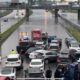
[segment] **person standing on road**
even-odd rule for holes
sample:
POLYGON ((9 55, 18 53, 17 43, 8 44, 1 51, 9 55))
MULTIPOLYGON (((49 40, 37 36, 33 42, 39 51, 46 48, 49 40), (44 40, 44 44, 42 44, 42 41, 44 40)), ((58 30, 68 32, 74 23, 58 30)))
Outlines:
POLYGON ((78 63, 75 67, 74 76, 74 80, 80 80, 80 57, 78 61, 77 60, 78 63))
MULTIPOLYGON (((59 65, 61 66, 58 66, 54 74, 54 78, 63 78, 65 70, 65 67, 63 65, 59 65)), ((56 79, 54 80, 58 80, 60 79, 56 79)))
POLYGON ((17 53, 16 50, 12 49, 11 54, 16 54, 17 53))
POLYGON ((75 62, 75 58, 72 58, 71 63, 70 62, 67 66, 67 68, 64 74, 64 80, 74 80, 75 72, 75 66, 78 64, 75 62))
POLYGON ((52 76, 52 70, 50 70, 50 66, 49 68, 46 72, 46 75, 45 75, 47 79, 45 80, 52 80, 50 79, 52 76))

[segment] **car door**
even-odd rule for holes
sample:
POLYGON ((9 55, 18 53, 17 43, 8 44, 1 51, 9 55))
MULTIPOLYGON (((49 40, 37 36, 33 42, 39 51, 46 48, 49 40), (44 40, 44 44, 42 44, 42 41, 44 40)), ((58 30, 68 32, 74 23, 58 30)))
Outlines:
POLYGON ((38 53, 37 58, 42 59, 44 58, 44 54, 39 52, 38 53))
POLYGON ((45 59, 53 58, 52 57, 52 52, 49 52, 45 54, 45 59))

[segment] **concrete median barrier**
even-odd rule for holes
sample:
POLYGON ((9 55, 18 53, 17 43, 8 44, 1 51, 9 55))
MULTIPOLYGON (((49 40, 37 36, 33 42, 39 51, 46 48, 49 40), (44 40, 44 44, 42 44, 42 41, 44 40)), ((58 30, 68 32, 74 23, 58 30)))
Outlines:
POLYGON ((1 40, 0 41, 0 45, 2 45, 2 44, 13 32, 24 22, 26 18, 25 17, 23 18, 16 23, 17 24, 12 25, 9 29, 4 32, 5 33, 0 34, 1 40))
POLYGON ((58 21, 60 22, 59 23, 65 28, 69 35, 74 37, 79 43, 80 41, 80 27, 76 24, 78 23, 75 24, 63 17, 64 16, 59 15, 59 19, 62 19, 58 21))

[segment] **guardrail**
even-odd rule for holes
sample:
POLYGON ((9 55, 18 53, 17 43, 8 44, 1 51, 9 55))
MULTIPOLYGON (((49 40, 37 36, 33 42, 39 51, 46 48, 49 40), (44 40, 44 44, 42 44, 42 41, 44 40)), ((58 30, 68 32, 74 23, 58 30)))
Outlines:
POLYGON ((16 78, 16 80, 64 80, 64 78, 16 78))

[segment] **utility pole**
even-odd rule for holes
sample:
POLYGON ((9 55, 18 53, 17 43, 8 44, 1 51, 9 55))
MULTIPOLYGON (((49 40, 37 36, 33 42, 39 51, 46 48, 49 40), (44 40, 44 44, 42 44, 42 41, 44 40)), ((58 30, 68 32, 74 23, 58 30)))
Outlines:
POLYGON ((1 54, 1 14, 0 16, 0 56, 1 54))

